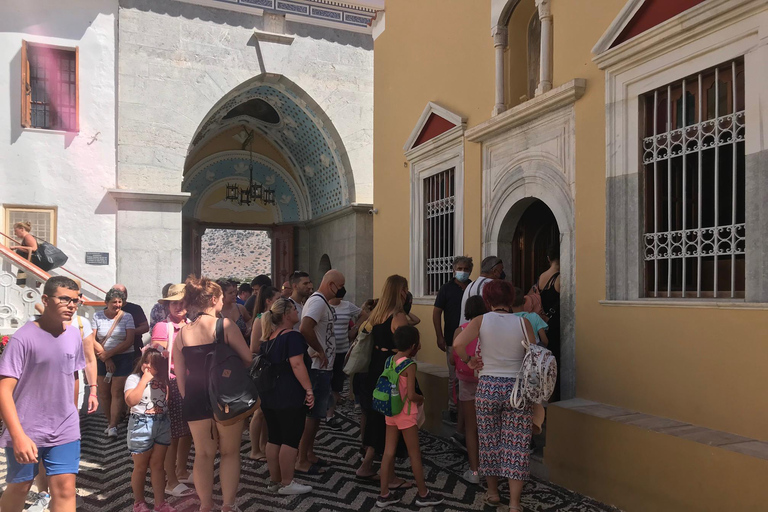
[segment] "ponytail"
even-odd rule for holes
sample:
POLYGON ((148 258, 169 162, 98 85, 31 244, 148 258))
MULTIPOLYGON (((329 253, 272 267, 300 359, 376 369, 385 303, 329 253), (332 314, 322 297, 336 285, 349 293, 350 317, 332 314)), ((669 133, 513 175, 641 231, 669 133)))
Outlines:
POLYGON ((261 318, 262 326, 262 341, 268 340, 270 335, 274 332, 276 326, 280 325, 283 321, 286 314, 294 306, 292 301, 286 298, 280 298, 274 302, 269 310, 263 313, 261 318))

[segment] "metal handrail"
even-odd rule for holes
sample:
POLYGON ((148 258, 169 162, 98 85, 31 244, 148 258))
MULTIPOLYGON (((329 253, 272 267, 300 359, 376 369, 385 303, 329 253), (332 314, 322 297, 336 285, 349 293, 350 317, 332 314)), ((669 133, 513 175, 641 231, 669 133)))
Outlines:
MULTIPOLYGON (((42 279, 47 280, 52 276, 29 261, 22 258, 15 253, 0 244, 4 251, 18 258, 19 261, 24 261, 24 265, 16 261, 17 265, 21 266, 26 270, 30 271, 42 278, 38 273, 43 273, 44 276, 48 276, 42 279)), ((107 292, 91 282, 62 266, 60 269, 64 271, 106 295, 107 292)), ((16 240, 4 233, 0 232, 0 235, 9 240, 16 242, 16 240)))

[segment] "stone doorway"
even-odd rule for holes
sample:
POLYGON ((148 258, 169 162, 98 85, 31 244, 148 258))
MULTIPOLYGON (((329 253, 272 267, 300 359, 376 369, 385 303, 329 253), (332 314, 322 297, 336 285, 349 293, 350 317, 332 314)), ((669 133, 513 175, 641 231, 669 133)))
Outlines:
POLYGON ((536 282, 540 274, 550 267, 546 254, 550 246, 559 244, 560 234, 555 217, 552 212, 543 201, 536 200, 525 209, 519 220, 513 234, 510 248, 509 271, 511 281, 526 293, 536 282))

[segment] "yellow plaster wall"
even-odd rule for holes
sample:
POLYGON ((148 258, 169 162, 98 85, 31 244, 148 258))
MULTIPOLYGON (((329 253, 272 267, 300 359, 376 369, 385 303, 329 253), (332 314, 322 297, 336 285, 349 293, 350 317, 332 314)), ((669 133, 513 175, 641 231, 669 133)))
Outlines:
MULTIPOLYGON (((396 273, 409 277, 410 241, 410 180, 409 169, 403 153, 403 146, 428 102, 432 101, 467 118, 469 128, 489 118, 494 102, 494 62, 493 43, 490 33, 490 3, 461 0, 389 0, 387 4, 386 31, 374 42, 374 204, 380 211, 374 218, 374 294, 378 295, 387 276, 396 273)), ((481 148, 479 144, 465 143, 465 181, 464 252, 476 260, 474 276, 479 274, 481 250, 481 148)), ((420 327, 423 349, 419 358, 437 364, 445 364, 445 357, 436 347, 431 317, 432 306, 414 306, 414 312, 423 319, 420 327)))
POLYGON ((696 442, 588 415, 554 406, 548 409, 547 445, 545 449, 545 462, 553 482, 631 512, 679 512, 764 511, 768 500, 768 488, 763 484, 768 478, 768 461, 696 442))
POLYGON ((578 2, 553 2, 554 34, 554 87, 577 77, 587 79, 587 92, 576 104, 576 331, 577 396, 768 441, 768 400, 764 391, 764 361, 768 360, 768 311, 681 308, 613 307, 598 304, 605 298, 605 196, 606 192, 605 149, 605 76, 591 60, 591 48, 618 13, 624 3, 611 0, 591 0, 588 21, 570 24, 567 20, 584 19, 584 7, 578 2))

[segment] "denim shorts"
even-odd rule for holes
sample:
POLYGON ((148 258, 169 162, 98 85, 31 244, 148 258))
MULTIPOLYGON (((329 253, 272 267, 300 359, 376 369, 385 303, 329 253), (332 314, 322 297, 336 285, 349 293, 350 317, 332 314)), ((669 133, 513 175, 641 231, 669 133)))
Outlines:
MULTIPOLYGON (((132 373, 134 364, 134 352, 127 352, 129 353, 117 354, 112 357, 112 360, 115 366, 115 370, 112 377, 127 377, 132 373)), ((105 363, 99 359, 97 359, 97 372, 98 376, 105 376, 107 372, 105 363)))
MULTIPOLYGON (((72 442, 56 446, 46 447, 38 447, 38 460, 42 462, 48 476, 67 474, 78 474, 80 458, 80 439, 72 442)), ((39 469, 39 463, 23 464, 16 462, 13 448, 9 446, 5 448, 7 466, 6 483, 22 483, 31 481, 37 476, 39 469)))
POLYGON ((312 385, 315 400, 314 405, 308 412, 308 417, 319 419, 325 419, 330 402, 331 390, 331 382, 334 372, 326 370, 310 369, 309 373, 312 385))
POLYGON ((166 446, 171 445, 171 424, 168 414, 131 414, 128 426, 128 431, 127 444, 129 451, 133 454, 145 453, 153 448, 155 444, 166 446))

